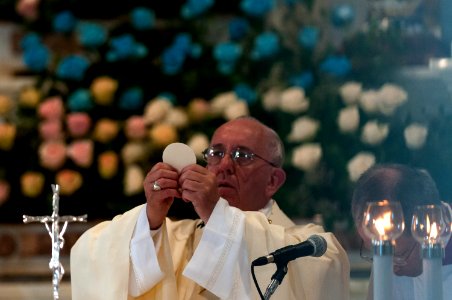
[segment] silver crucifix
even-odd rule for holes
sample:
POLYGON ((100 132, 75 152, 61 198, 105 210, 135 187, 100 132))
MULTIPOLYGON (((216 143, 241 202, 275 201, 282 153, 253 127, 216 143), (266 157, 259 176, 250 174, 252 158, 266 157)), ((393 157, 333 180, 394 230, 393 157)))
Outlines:
POLYGON ((48 266, 53 272, 52 285, 53 283, 53 300, 59 299, 59 284, 64 274, 64 269, 60 261, 60 250, 63 248, 64 240, 63 236, 67 228, 68 222, 86 222, 87 218, 87 214, 80 216, 59 216, 59 193, 60 189, 58 184, 52 184, 53 198, 53 212, 51 216, 31 216, 23 215, 23 222, 26 223, 37 222, 44 223, 52 241, 52 256, 48 266), (64 223, 64 224, 60 232, 60 223, 64 223))

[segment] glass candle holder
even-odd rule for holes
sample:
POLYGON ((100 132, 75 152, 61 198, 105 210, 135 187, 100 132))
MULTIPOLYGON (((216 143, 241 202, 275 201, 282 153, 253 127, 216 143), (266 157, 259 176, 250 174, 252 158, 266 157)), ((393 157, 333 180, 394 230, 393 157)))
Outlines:
POLYGON ((372 240, 373 250, 373 275, 374 273, 373 296, 374 300, 382 300, 393 299, 392 288, 392 270, 394 247, 394 241, 403 234, 404 226, 404 220, 402 208, 399 202, 391 202, 385 200, 381 201, 368 203, 367 209, 364 215, 363 228, 366 235, 372 240))

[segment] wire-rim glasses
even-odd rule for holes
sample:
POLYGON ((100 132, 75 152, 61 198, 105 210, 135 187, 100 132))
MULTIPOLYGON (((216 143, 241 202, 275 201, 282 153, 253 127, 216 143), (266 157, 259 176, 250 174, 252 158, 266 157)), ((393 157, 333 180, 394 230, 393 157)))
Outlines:
MULTIPOLYGON (((232 160, 240 166, 245 166, 251 164, 255 158, 258 158, 269 164, 274 167, 277 167, 277 165, 266 159, 256 154, 250 150, 244 147, 237 147, 233 149, 229 154, 232 160)), ((219 146, 211 146, 206 149, 202 152, 204 160, 210 165, 218 165, 224 157, 226 152, 224 148, 219 146)))

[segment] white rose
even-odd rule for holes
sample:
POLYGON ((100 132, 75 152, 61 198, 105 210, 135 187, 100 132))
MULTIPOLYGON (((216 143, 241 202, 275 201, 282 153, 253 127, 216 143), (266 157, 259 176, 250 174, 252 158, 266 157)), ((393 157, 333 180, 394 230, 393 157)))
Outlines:
POLYGON ((202 151, 206 149, 209 145, 209 140, 207 136, 205 134, 201 133, 197 133, 191 137, 187 143, 188 146, 193 149, 194 152, 198 159, 202 159, 202 151))
POLYGON ((383 124, 376 121, 368 121, 364 126, 362 130, 361 139, 361 141, 367 144, 372 145, 377 145, 381 143, 387 136, 389 132, 389 128, 388 124, 383 124))
POLYGON ((236 92, 226 92, 218 95, 214 97, 211 101, 211 109, 212 113, 216 115, 220 115, 224 113, 225 109, 234 103, 238 101, 238 99, 235 93, 236 92))
POLYGON ((227 120, 232 120, 239 117, 249 115, 249 112, 247 103, 243 101, 238 101, 231 104, 225 109, 224 114, 224 118, 227 120))
POLYGON ((309 117, 300 117, 293 122, 291 131, 288 137, 288 141, 295 142, 300 142, 308 140, 314 137, 319 129, 320 123, 316 120, 309 117))
POLYGON ((144 172, 143 171, 139 166, 135 165, 131 165, 127 167, 126 168, 124 176, 124 193, 128 196, 134 195, 139 193, 143 191, 144 172))
POLYGON ((182 108, 178 107, 179 108, 170 109, 165 118, 164 122, 169 124, 172 125, 178 129, 185 128, 188 124, 188 116, 187 114, 182 108))
POLYGON ((165 98, 157 98, 155 99, 150 101, 146 106, 144 110, 144 121, 146 125, 150 125, 159 122, 164 119, 166 115, 172 107, 172 103, 165 98))
POLYGON ((305 98, 305 93, 303 89, 299 87, 294 87, 286 89, 282 92, 281 96, 281 100, 280 107, 282 111, 290 113, 295 114, 307 111, 309 107, 309 103, 307 98, 305 98))
POLYGON ((369 91, 365 91, 360 95, 359 102, 361 108, 362 108, 364 112, 369 113, 375 113, 379 111, 378 103, 379 101, 379 95, 377 91, 373 90, 367 90, 369 91))
POLYGON ((356 104, 362 91, 362 84, 355 82, 349 82, 340 87, 340 88, 339 92, 345 104, 348 105, 356 104))
POLYGON ((404 131, 404 136, 406 145, 409 149, 413 149, 413 150, 422 148, 424 146, 428 133, 428 128, 424 126, 421 124, 413 123, 406 127, 404 131))
POLYGON ((356 155, 348 162, 347 167, 347 168, 349 175, 350 180, 354 182, 358 180, 361 175, 368 169, 375 164, 376 160, 375 156, 372 153, 368 152, 361 152, 356 155))
POLYGON ((385 84, 380 88, 379 92, 379 98, 380 100, 378 104, 380 112, 385 115, 392 115, 397 108, 407 101, 408 96, 405 90, 396 85, 392 84, 385 84))
POLYGON ((322 149, 319 143, 309 143, 300 146, 294 149, 292 157, 292 164, 296 167, 304 171, 308 172, 314 170, 320 161, 322 154, 322 149))
POLYGON ((279 107, 281 99, 281 93, 279 90, 275 89, 270 89, 270 90, 266 92, 263 96, 263 106, 266 111, 273 111, 277 109, 279 107))
POLYGON ((139 142, 130 142, 125 144, 121 150, 121 157, 125 165, 130 165, 134 163, 145 161, 147 159, 148 149, 145 143, 139 142))
POLYGON ((357 107, 358 106, 353 105, 353 106, 346 107, 342 109, 339 111, 338 120, 337 120, 340 132, 345 133, 352 133, 356 131, 358 129, 360 120, 359 111, 357 107))

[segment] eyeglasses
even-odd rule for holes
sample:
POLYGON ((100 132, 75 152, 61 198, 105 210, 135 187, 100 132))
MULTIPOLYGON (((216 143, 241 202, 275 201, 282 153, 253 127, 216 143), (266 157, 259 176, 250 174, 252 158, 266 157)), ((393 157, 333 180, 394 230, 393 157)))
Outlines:
MULTIPOLYGON (((258 158, 269 164, 274 167, 277 167, 277 165, 262 157, 254 153, 250 150, 246 148, 240 147, 236 147, 238 148, 233 149, 229 154, 232 160, 240 166, 245 166, 251 164, 255 158, 258 158)), ((217 146, 213 146, 206 149, 202 152, 204 160, 210 165, 216 165, 220 163, 222 159, 225 155, 225 151, 224 147, 217 146)))
MULTIPOLYGON (((407 250, 403 253, 399 254, 394 254, 393 257, 393 261, 395 265, 403 266, 407 265, 408 261, 409 256, 410 257, 416 246, 416 243, 413 243, 412 247, 407 250)), ((373 257, 368 253, 363 253, 367 250, 364 249, 364 242, 365 241, 361 240, 360 251, 360 257, 364 260, 369 262, 373 262, 373 257)))

